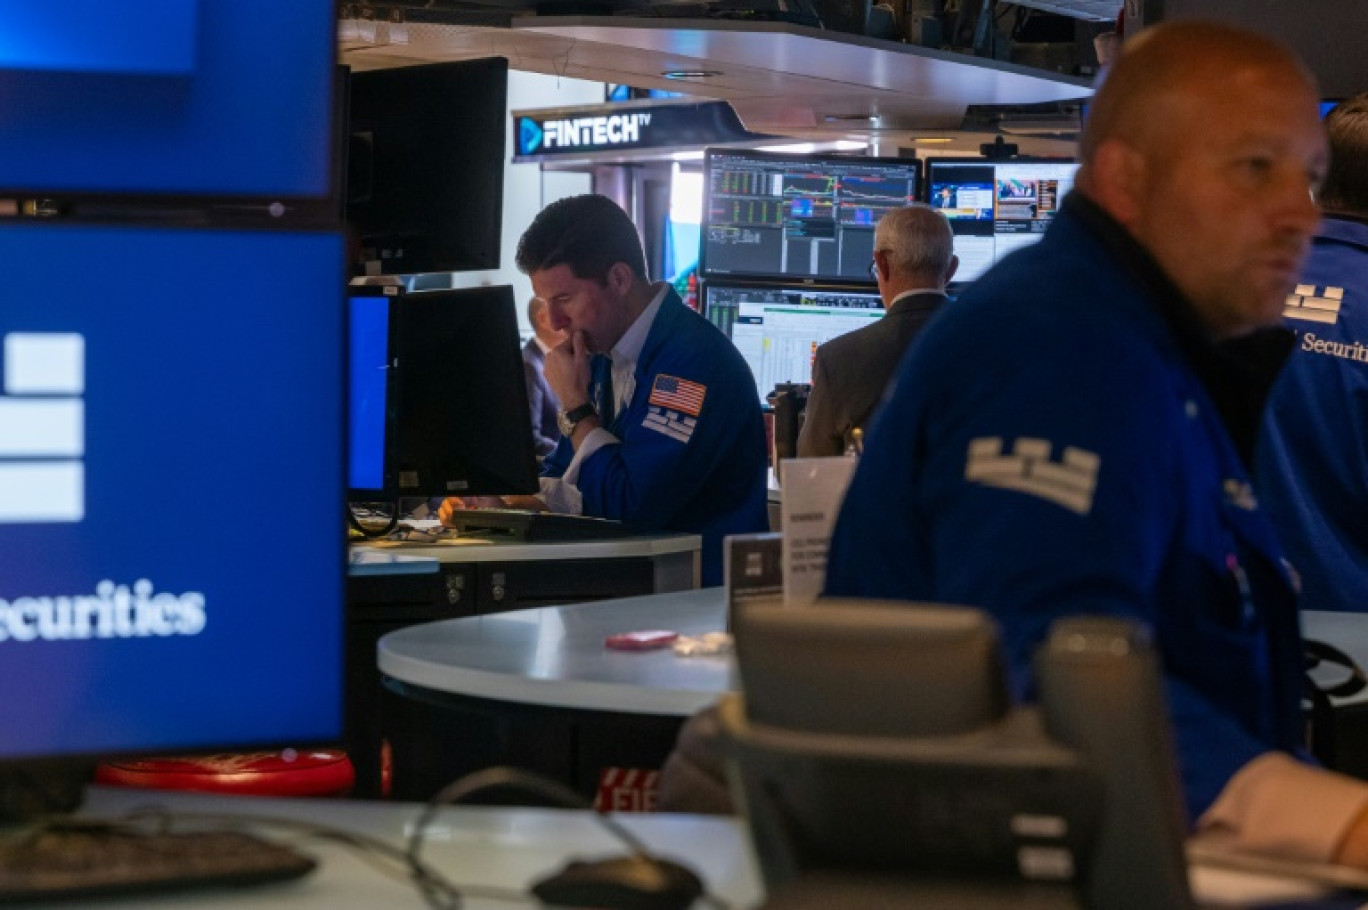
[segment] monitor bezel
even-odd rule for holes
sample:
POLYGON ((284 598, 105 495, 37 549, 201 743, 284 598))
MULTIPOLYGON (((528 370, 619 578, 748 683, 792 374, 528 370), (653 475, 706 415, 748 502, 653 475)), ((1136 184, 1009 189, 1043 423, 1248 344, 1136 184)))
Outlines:
POLYGON ((535 494, 539 492, 538 467, 532 435, 530 409, 526 392, 520 341, 517 332, 517 306, 511 285, 493 285, 408 292, 401 287, 392 285, 351 287, 348 299, 354 296, 385 296, 390 300, 388 348, 393 378, 387 390, 384 490, 348 488, 347 503, 379 503, 453 496, 535 494), (452 302, 482 294, 499 294, 508 302, 507 315, 513 345, 506 360, 509 367, 507 379, 516 381, 522 393, 506 395, 506 402, 514 409, 507 431, 511 439, 514 424, 526 430, 518 439, 525 448, 523 461, 530 470, 525 483, 495 488, 483 483, 474 483, 466 489, 439 488, 432 485, 436 480, 425 478, 419 486, 405 486, 404 476, 411 452, 405 442, 405 422, 411 419, 406 402, 406 385, 411 374, 406 364, 405 330, 401 307, 410 304, 447 300, 452 302))
MULTIPOLYGON (((339 674, 332 727, 337 735, 308 735, 296 737, 263 734, 188 744, 156 746, 120 746, 102 750, 80 747, 67 750, 25 753, 0 752, 0 822, 26 819, 4 796, 35 785, 83 788, 94 783, 93 773, 99 763, 162 757, 197 758, 228 753, 238 754, 289 749, 301 750, 345 748, 350 734, 345 702, 347 681, 345 621, 336 642, 339 674)), ((188 237, 203 233, 241 234, 263 238, 273 235, 285 237, 336 235, 340 244, 344 237, 336 224, 302 230, 277 223, 259 225, 219 220, 209 223, 150 220, 146 223, 130 224, 124 219, 106 216, 86 218, 32 219, 5 225, 8 229, 36 233, 92 228, 128 228, 188 237)), ((348 571, 348 542, 339 535, 330 549, 339 581, 337 607, 342 608, 348 571)), ((346 416, 343 412, 334 441, 341 474, 345 473, 346 416)), ((345 315, 338 315, 337 338, 345 340, 348 327, 345 315)), ((339 404, 345 404, 346 393, 344 369, 339 369, 339 404)), ((339 305, 345 301, 341 280, 332 285, 339 305)), ((321 518, 337 522, 344 518, 342 507, 321 518)), ((344 253, 339 247, 339 264, 344 253)))
POLYGON ((872 276, 864 279, 835 276, 792 276, 779 273, 753 272, 717 272, 710 268, 708 262, 709 199, 715 160, 722 156, 744 155, 755 160, 779 163, 792 162, 810 162, 820 164, 851 164, 858 165, 911 167, 914 172, 914 185, 910 201, 923 201, 926 174, 923 159, 915 157, 883 157, 863 156, 829 152, 795 153, 716 147, 705 149, 703 165, 703 185, 704 189, 702 235, 699 252, 698 274, 700 278, 777 282, 789 284, 809 282, 819 284, 877 286, 872 276))

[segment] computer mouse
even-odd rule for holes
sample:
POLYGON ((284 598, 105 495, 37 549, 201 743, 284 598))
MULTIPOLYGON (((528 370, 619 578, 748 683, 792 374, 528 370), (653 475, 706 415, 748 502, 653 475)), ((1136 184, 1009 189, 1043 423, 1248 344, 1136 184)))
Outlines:
POLYGON ((557 872, 535 883, 531 890, 541 902, 550 906, 602 908, 606 910, 687 910, 703 892, 703 885, 698 876, 686 867, 668 861, 638 856, 629 856, 590 861, 573 861, 557 872))

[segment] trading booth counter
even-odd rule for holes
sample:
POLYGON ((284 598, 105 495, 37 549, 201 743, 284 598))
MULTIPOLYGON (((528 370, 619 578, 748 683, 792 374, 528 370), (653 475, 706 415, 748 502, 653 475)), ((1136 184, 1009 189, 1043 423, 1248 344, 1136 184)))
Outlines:
POLYGON ((437 622, 407 628, 385 636, 377 646, 380 671, 394 681, 444 693, 563 708, 683 716, 691 715, 734 687, 734 672, 729 658, 680 656, 667 647, 645 651, 609 650, 604 643, 608 636, 630 631, 660 629, 695 638, 725 629, 725 599, 720 587, 437 622))
POLYGON ((512 764, 541 772, 617 808, 648 808, 653 804, 655 775, 674 743, 683 720, 734 687, 734 672, 728 656, 681 656, 668 647, 644 651, 620 651, 605 647, 607 636, 643 630, 668 630, 693 639, 725 629, 725 597, 720 587, 434 622, 399 630, 382 637, 377 648, 379 670, 390 697, 387 715, 396 725, 391 741, 393 796, 424 800, 454 777, 493 764, 512 764))

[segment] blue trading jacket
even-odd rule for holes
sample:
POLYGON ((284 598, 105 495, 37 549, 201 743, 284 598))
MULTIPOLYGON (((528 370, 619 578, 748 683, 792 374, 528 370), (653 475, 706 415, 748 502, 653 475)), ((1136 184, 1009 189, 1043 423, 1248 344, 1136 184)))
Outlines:
POLYGON ((1302 608, 1315 610, 1368 611, 1368 223, 1332 217, 1324 221, 1299 287, 1286 308, 1286 325, 1298 332, 1294 351, 1273 390, 1256 461, 1256 487, 1302 580, 1302 608))
POLYGON ((1106 614, 1141 620, 1152 628, 1164 668, 1169 706, 1189 814, 1204 812, 1234 772, 1266 749, 1298 750, 1301 652, 1295 601, 1270 524, 1259 510, 1234 447, 1181 339, 1192 334, 1175 331, 1173 310, 1181 298, 1144 253, 1101 210, 1074 194, 1039 245, 1009 257, 931 321, 898 369, 890 399, 874 423, 834 533, 828 570, 827 593, 967 604, 989 609, 999 621, 1016 693, 1030 698, 1030 658, 1053 620, 1069 614, 1106 614))
MULTIPOLYGON (((578 482, 585 515, 621 520, 635 533, 685 532, 702 534, 702 581, 705 586, 722 584, 722 538, 728 534, 768 531, 765 432, 752 374, 737 350, 715 326, 686 306, 671 289, 660 307, 638 360, 632 399, 607 428, 622 442, 601 448, 581 464, 578 482)), ((561 477, 574 454, 569 440, 564 439, 543 464, 544 476, 561 477)))

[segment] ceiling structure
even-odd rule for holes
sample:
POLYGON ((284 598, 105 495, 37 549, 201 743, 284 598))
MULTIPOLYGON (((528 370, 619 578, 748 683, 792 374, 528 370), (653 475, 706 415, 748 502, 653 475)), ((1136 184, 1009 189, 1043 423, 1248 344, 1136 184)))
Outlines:
POLYGON ((409 22, 391 34, 389 27, 341 42, 341 61, 358 70, 495 56, 506 57, 514 69, 572 78, 668 90, 730 102, 749 131, 816 142, 850 140, 870 143, 878 154, 894 154, 898 148, 916 148, 921 153, 973 153, 1000 133, 1027 155, 1073 156, 1080 103, 1091 94, 1090 81, 963 54, 779 23, 599 16, 563 17, 527 16, 514 18, 512 28, 409 22), (973 130, 962 130, 969 113, 973 130))

